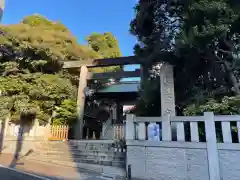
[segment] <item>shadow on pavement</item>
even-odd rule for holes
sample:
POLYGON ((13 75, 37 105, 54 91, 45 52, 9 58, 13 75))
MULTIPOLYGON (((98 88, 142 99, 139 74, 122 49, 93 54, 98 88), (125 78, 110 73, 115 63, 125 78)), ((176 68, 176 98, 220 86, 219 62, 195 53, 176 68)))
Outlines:
POLYGON ((0 167, 0 169, 1 179, 8 180, 44 180, 45 177, 46 180, 50 179, 48 180, 60 180, 59 178, 51 177, 42 176, 37 174, 33 174, 29 172, 25 172, 23 173, 20 171, 16 171, 8 168, 0 167))
POLYGON ((23 136, 23 128, 24 130, 22 123, 20 123, 20 125, 19 129, 16 143, 16 147, 14 155, 10 165, 11 168, 13 168, 16 166, 18 159, 19 161, 19 156, 21 151, 24 137, 23 136))
POLYGON ((20 124, 20 128, 19 126, 18 132, 16 144, 16 148, 14 154, 13 153, 13 158, 10 164, 10 167, 13 168, 17 165, 18 160, 21 160, 19 159, 25 157, 29 155, 34 151, 31 149, 24 155, 20 157, 22 149, 24 139, 24 135, 25 133, 29 133, 30 129, 26 129, 24 128, 26 123, 25 124, 26 120, 32 124, 33 124, 33 119, 34 121, 35 117, 30 119, 26 119, 23 117, 21 117, 20 124))

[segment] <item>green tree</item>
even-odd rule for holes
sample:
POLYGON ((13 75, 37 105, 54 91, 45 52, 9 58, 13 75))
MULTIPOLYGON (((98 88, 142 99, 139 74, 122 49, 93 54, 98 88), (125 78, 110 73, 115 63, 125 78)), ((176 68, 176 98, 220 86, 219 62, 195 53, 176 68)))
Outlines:
POLYGON ((173 51, 173 44, 172 42, 175 34, 171 27, 171 21, 168 19, 166 14, 167 10, 166 1, 146 1, 140 0, 135 9, 136 17, 131 21, 130 28, 130 32, 137 37, 138 41, 134 48, 135 52, 139 59, 142 65, 143 69, 140 95, 140 99, 137 105, 136 112, 137 114, 151 116, 152 114, 159 115, 160 110, 160 105, 159 101, 160 97, 160 83, 156 76, 151 71, 157 62, 161 61, 162 62, 167 59, 173 61, 175 57, 173 51), (165 34, 167 28, 169 33, 165 34), (166 7, 160 9, 160 11, 158 7, 166 7), (159 22, 155 22, 158 20, 157 17, 160 19, 159 22))
POLYGON ((151 75, 151 70, 156 62, 169 63, 175 66, 175 81, 177 104, 183 106, 194 102, 204 103, 210 97, 217 99, 221 99, 225 95, 239 94, 239 24, 240 20, 239 7, 239 1, 233 0, 193 0, 189 1, 185 0, 155 1, 145 1, 141 0, 136 8, 136 17, 131 23, 131 32, 138 37, 139 43, 135 46, 135 51, 142 61, 145 66, 146 77, 143 82, 143 86, 151 75))
POLYGON ((65 26, 59 22, 53 22, 39 15, 26 16, 19 24, 9 25, 0 25, 0 91, 1 95, 0 112, 1 117, 10 114, 13 121, 18 121, 21 119, 32 119, 36 117, 43 123, 47 123, 55 110, 57 115, 53 119, 53 124, 68 124, 74 121, 76 115, 75 108, 76 110, 77 84, 76 77, 67 72, 62 69, 63 62, 73 60, 82 60, 98 58, 103 58, 102 54, 93 50, 89 45, 82 45, 78 44, 77 40, 65 26))
MULTIPOLYGON (((106 58, 111 58, 120 57, 121 55, 121 53, 117 39, 114 37, 112 33, 109 32, 101 34, 99 33, 93 33, 85 39, 87 40, 89 46, 97 53, 101 55, 101 57, 106 58)), ((90 70, 93 72, 100 73, 112 71, 116 71, 120 70, 120 67, 118 66, 114 66, 112 67, 108 67, 94 68, 90 70)))
POLYGON ((109 58, 120 57, 121 55, 121 53, 117 39, 111 34, 113 33, 108 32, 106 33, 101 34, 97 33, 94 33, 87 37, 86 39, 88 43, 92 49, 103 57, 105 58, 109 58))
MULTIPOLYGON (((45 51, 48 57, 61 61, 63 60, 67 61, 74 60, 82 60, 90 58, 100 58, 101 56, 97 53, 87 46, 83 46, 78 44, 76 39, 71 33, 65 26, 58 22, 54 22, 50 21, 43 17, 39 15, 27 16, 29 17, 24 18, 22 22, 18 24, 3 26, 1 26, 0 31, 5 35, 0 37, 0 43, 4 45, 9 45, 14 50, 24 51, 32 49, 37 52, 45 51)), ((41 53, 39 58, 46 58, 46 56, 41 57, 41 53)))
POLYGON ((76 109, 77 105, 76 101, 67 99, 63 101, 62 102, 59 107, 58 107, 56 111, 56 115, 53 119, 53 124, 57 125, 62 124, 70 124, 74 122, 77 118, 77 114, 76 109))

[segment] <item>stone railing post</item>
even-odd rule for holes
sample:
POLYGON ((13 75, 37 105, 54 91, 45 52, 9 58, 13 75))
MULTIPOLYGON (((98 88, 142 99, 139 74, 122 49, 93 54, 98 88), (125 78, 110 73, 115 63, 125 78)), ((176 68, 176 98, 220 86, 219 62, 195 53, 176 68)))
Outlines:
POLYGON ((138 140, 146 140, 146 127, 144 122, 140 122, 142 123, 138 123, 138 140))
POLYGON ((215 125, 214 116, 213 112, 205 112, 204 115, 205 126, 206 136, 207 150, 208 158, 209 170, 209 174, 210 180, 221 180, 220 176, 220 172, 218 154, 217 145, 216 134, 215 125))
POLYGON ((126 117, 126 140, 133 140, 135 139, 135 135, 134 120, 135 116, 132 114, 127 114, 126 117))
POLYGON ((78 120, 77 125, 78 123, 76 130, 76 135, 75 135, 77 139, 82 139, 83 135, 83 122, 84 114, 85 96, 85 92, 87 85, 88 68, 86 66, 82 66, 80 70, 80 74, 79 81, 78 90, 77 107, 78 120))
POLYGON ((170 113, 169 115, 163 116, 162 119, 162 141, 170 141, 172 140, 171 131, 171 126, 170 117, 170 113))

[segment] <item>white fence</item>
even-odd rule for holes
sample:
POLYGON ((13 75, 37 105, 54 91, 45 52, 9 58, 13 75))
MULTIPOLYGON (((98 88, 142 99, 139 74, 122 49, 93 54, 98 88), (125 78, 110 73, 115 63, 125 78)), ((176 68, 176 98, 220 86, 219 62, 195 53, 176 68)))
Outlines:
MULTIPOLYGON (((126 130, 126 138, 129 149, 129 155, 127 158, 127 163, 131 162, 135 162, 130 156, 131 154, 130 149, 134 149, 133 147, 141 146, 145 148, 145 153, 149 155, 150 147, 168 147, 198 149, 206 149, 207 156, 206 161, 208 166, 207 179, 212 180, 240 179, 240 168, 231 167, 232 169, 227 170, 223 168, 232 156, 230 157, 229 153, 223 157, 223 153, 218 150, 225 150, 233 152, 236 154, 240 155, 240 115, 228 115, 216 116, 211 112, 205 112, 203 116, 184 116, 150 117, 137 117, 133 115, 127 115, 126 130), (160 141, 149 141, 147 136, 148 132, 147 126, 152 123, 159 123, 161 128, 160 135, 160 141), (201 130, 205 139, 201 141, 199 127, 202 122, 201 130), (173 142, 173 136, 175 130, 176 138, 173 142), (217 141, 217 134, 221 137, 219 141, 217 141), (215 126, 220 124, 219 129, 215 126), (186 126, 188 126, 188 132, 186 127, 186 126)), ((148 162, 149 157, 145 157, 145 165, 144 169, 146 175, 148 170, 149 169, 145 166, 152 167, 148 162)), ((133 175, 139 173, 135 167, 132 167, 133 171, 133 175)), ((184 178, 193 179, 197 179, 197 176, 189 178, 187 174, 184 178)), ((160 169, 155 171, 160 172, 163 167, 159 167, 160 169)), ((237 163, 233 158, 232 164, 237 163)), ((163 177, 165 172, 163 171, 161 175, 163 177)), ((159 178, 156 174, 155 179, 159 178)), ((149 173, 149 176, 153 174, 155 173, 149 173)), ((144 177, 147 178, 153 178, 155 177, 144 177)), ((239 167, 240 163, 236 165, 239 167)))

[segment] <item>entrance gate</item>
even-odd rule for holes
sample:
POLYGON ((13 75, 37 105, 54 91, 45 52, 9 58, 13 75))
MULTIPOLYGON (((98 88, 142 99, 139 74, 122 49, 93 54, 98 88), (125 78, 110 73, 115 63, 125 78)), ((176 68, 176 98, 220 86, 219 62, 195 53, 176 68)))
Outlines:
MULTIPOLYGON (((125 71, 121 70, 116 72, 98 73, 92 73, 88 71, 91 68, 99 67, 116 66, 120 66, 137 64, 141 64, 140 60, 135 56, 131 56, 127 57, 110 58, 104 59, 96 59, 85 61, 72 61, 64 62, 63 69, 71 69, 71 71, 77 70, 80 75, 79 79, 78 94, 77 106, 78 120, 78 127, 80 133, 75 135, 77 139, 82 139, 83 133, 83 121, 84 113, 85 97, 85 93, 87 85, 87 81, 91 79, 97 80, 98 79, 119 79, 123 78, 142 77, 141 71, 141 67, 139 70, 131 71, 125 71), (80 74, 79 72, 80 69, 80 74)), ((161 64, 159 71, 160 71, 160 78, 161 110, 161 116, 166 116, 168 115, 175 116, 175 105, 174 84, 173 67, 168 64, 161 64)))

